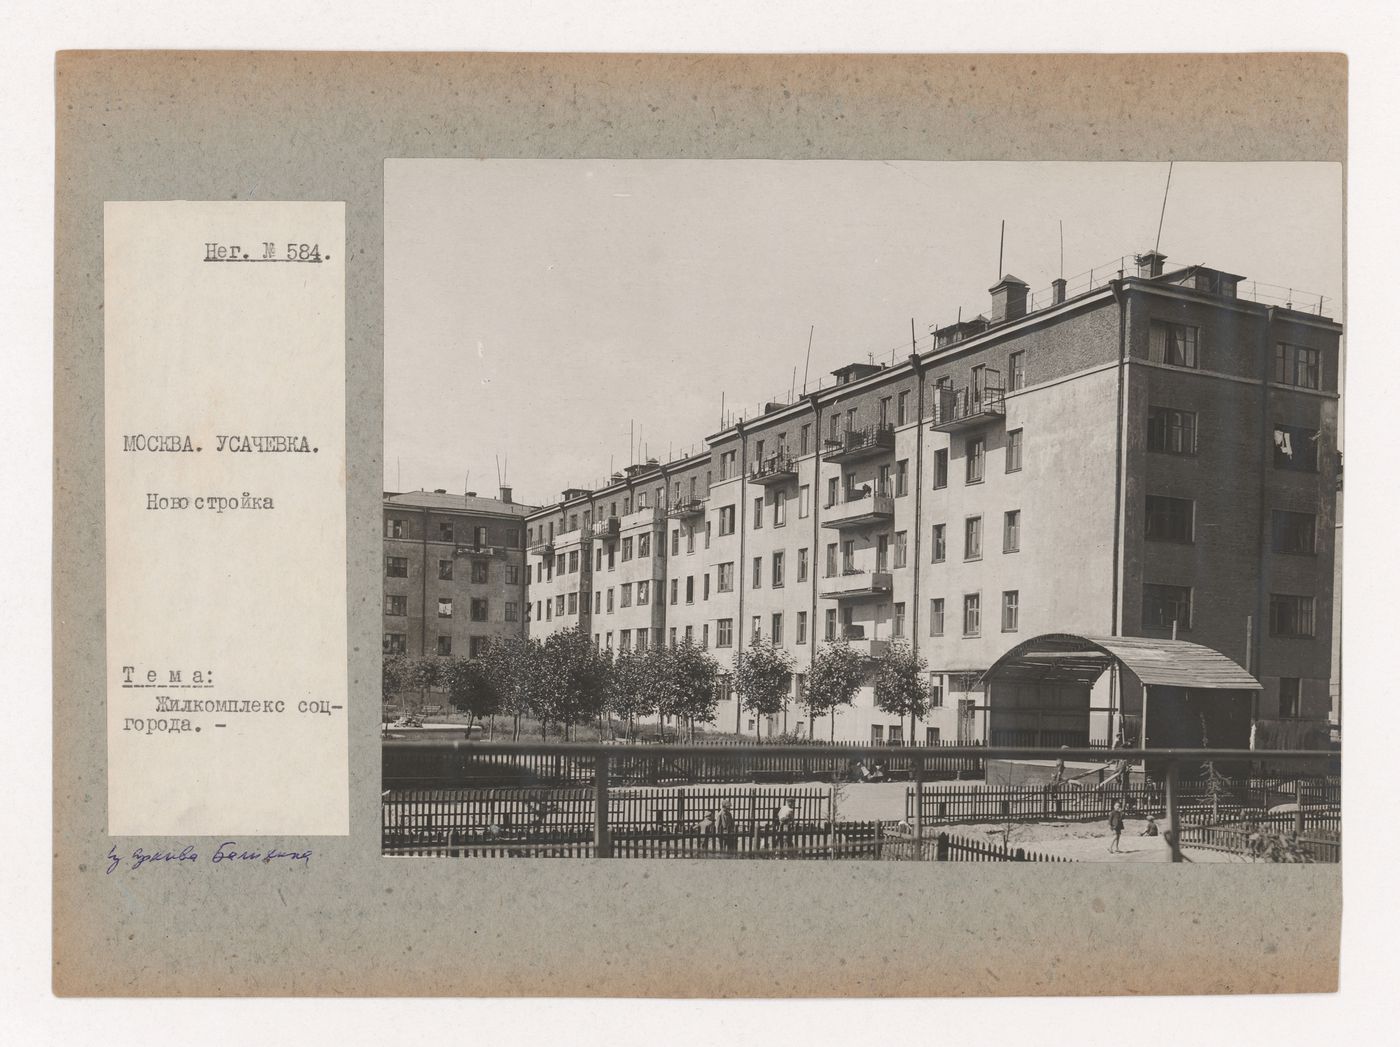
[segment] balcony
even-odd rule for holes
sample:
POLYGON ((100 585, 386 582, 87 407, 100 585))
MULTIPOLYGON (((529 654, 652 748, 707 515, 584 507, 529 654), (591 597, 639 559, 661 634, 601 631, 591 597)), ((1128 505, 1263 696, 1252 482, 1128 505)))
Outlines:
POLYGON ((865 627, 852 625, 843 627, 841 631, 841 637, 848 645, 852 651, 869 659, 877 659, 882 657, 889 651, 890 641, 866 636, 865 627))
POLYGON ((892 522, 895 510, 894 499, 885 487, 880 487, 868 494, 859 489, 846 492, 844 501, 823 508, 822 526, 839 530, 851 528, 872 526, 892 522))
POLYGON ((614 516, 610 516, 592 524, 587 537, 617 538, 621 529, 621 518, 614 516))
MULTIPOLYGON (((478 545, 471 543, 457 543, 454 548, 454 557, 495 558, 508 558, 508 549, 503 546, 478 545)), ((535 551, 534 546, 531 551, 535 551)))
POLYGON ((705 513, 706 503, 704 499, 692 498, 675 504, 670 507, 668 514, 670 518, 679 520, 695 517, 702 517, 705 513))
POLYGON ((789 455, 780 453, 771 455, 755 463, 751 468, 749 478, 750 482, 763 486, 773 486, 796 481, 798 476, 796 459, 789 455))
POLYGON ((529 545, 529 553, 532 555, 539 555, 549 557, 553 555, 555 549, 553 539, 548 539, 529 545))
POLYGON ((846 464, 893 453, 895 442, 894 428, 890 425, 876 425, 858 429, 848 429, 837 439, 825 440, 822 460, 829 463, 846 464))
POLYGON ((821 598, 842 601, 862 601, 888 598, 892 593, 892 574, 887 571, 867 571, 855 569, 848 569, 837 575, 822 579, 821 598))
POLYGON ((952 433, 970 429, 998 420, 1005 420, 1004 387, 998 384, 972 388, 957 389, 950 387, 939 387, 934 392, 932 431, 952 433))

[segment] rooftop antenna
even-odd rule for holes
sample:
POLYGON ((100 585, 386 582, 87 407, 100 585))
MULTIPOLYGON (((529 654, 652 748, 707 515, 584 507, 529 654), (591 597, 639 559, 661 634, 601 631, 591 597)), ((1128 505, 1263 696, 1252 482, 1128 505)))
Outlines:
POLYGON ((721 430, 725 429, 725 394, 722 389, 721 410, 721 430))
POLYGON ((808 381, 808 375, 810 363, 810 354, 814 332, 814 323, 809 330, 809 341, 806 356, 806 361, 804 364, 804 395, 806 394, 808 381))
POLYGON ((1169 166, 1162 204, 1161 212, 1159 216, 1159 225, 1157 233, 1156 241, 1154 245, 1154 254, 1159 254, 1160 240, 1165 211, 1170 185, 1172 170, 1175 161, 1169 161, 1169 166))
POLYGON ((790 385, 789 402, 790 404, 795 398, 795 382, 796 368, 794 364, 792 381, 790 385))
POLYGON ((999 250, 998 271, 998 280, 1002 279, 1003 273, 1004 245, 1005 222, 1004 218, 1001 222, 1001 229, 999 250))
POLYGON ((913 317, 911 317, 911 353, 917 354, 917 338, 915 332, 915 322, 913 317))
POLYGON ((498 453, 495 457, 496 470, 498 475, 498 488, 502 482, 502 475, 500 457, 498 453))
POLYGON ((1059 263, 1059 277, 1063 280, 1063 222, 1061 218, 1059 221, 1059 248, 1060 252, 1059 263))

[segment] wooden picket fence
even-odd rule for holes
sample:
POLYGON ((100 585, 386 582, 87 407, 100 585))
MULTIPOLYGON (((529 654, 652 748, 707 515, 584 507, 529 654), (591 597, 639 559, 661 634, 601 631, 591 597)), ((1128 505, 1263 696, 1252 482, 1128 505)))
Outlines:
MULTIPOLYGON (((1293 813, 1253 815, 1244 821, 1229 823, 1216 823, 1204 818, 1186 822, 1181 829, 1182 848, 1198 848, 1247 856, 1251 854, 1250 838, 1258 827, 1274 833, 1291 834, 1296 831, 1296 819, 1293 813)), ((1341 859, 1340 816, 1338 812, 1321 812, 1314 818, 1314 812, 1304 808, 1305 824, 1304 832, 1296 836, 1298 847, 1315 863, 1338 863, 1341 859)))

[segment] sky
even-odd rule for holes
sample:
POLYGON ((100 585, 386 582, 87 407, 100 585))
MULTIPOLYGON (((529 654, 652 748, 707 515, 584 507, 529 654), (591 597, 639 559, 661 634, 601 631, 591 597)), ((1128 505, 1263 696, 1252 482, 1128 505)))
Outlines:
POLYGON ((496 492, 498 458, 518 501, 549 504, 568 486, 595 486, 632 459, 681 457, 721 427, 722 413, 754 415, 763 402, 814 387, 845 363, 908 355, 911 318, 922 350, 929 328, 988 311, 1005 221, 1003 269, 1041 292, 1060 273, 1069 278, 1110 267, 1159 241, 1169 266, 1199 263, 1242 275, 1265 291, 1311 305, 1327 295, 1326 314, 1342 319, 1342 172, 1339 164, 1175 163, 1169 177, 1166 163, 1070 163, 705 160, 389 160, 385 172, 385 489, 496 492))

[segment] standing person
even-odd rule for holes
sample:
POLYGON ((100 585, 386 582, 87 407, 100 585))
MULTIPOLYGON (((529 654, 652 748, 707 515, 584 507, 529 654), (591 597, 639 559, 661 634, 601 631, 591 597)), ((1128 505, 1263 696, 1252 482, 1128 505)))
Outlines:
POLYGON ((778 845, 791 844, 795 826, 795 809, 793 797, 785 797, 777 810, 774 821, 778 845))
POLYGON ((738 850, 738 832, 732 809, 731 803, 727 800, 722 803, 717 822, 717 831, 722 849, 730 855, 736 855, 738 850))
POLYGON ((1124 818, 1122 804, 1115 801, 1109 817, 1109 828, 1113 835, 1113 840, 1108 849, 1110 853, 1121 853, 1119 844, 1124 825, 1124 818))
POLYGON ((714 850, 717 830, 716 823, 716 812, 712 809, 706 811, 698 826, 699 846, 702 851, 714 850))

